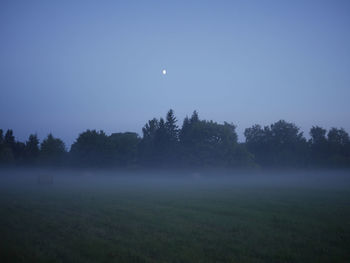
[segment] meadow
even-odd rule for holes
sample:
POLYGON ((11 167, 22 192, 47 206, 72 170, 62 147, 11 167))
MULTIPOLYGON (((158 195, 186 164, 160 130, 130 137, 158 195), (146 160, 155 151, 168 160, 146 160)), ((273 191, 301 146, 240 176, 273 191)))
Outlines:
POLYGON ((22 170, 18 172, 0 171, 0 262, 186 262, 350 262, 350 177, 345 173, 326 172, 322 173, 274 174, 237 175, 201 174, 161 175, 139 174, 115 175, 111 172, 93 172, 61 171, 51 172, 22 170), (54 181, 38 181, 38 174, 50 174, 54 181))

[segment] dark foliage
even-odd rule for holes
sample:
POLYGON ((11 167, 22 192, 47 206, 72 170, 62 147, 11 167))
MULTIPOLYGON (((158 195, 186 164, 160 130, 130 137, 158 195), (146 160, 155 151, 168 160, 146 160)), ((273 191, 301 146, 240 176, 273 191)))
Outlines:
POLYGON ((24 161, 25 163, 34 165, 37 164, 40 152, 39 145, 39 140, 36 134, 31 134, 28 139, 28 140, 25 145, 24 152, 24 161))
POLYGON ((73 144, 70 151, 73 163, 94 166, 102 166, 106 165, 110 163, 112 159, 112 150, 111 146, 108 142, 108 136, 102 131, 97 132, 96 130, 87 130, 79 135, 77 139, 73 144))
POLYGON ((25 144, 16 140, 12 130, 7 130, 5 134, 0 128, 0 165, 65 165, 91 167, 151 167, 155 168, 168 167, 183 168, 187 167, 206 168, 210 167, 231 168, 254 167, 302 168, 309 167, 332 167, 337 168, 350 167, 350 139, 348 133, 343 129, 332 128, 328 131, 318 126, 313 126, 310 131, 310 139, 307 141, 298 127, 294 124, 281 120, 268 126, 255 125, 244 130, 246 141, 240 144, 237 140, 236 125, 225 122, 221 124, 213 121, 201 120, 197 112, 193 112, 192 116, 184 119, 180 129, 173 110, 169 109, 164 119, 162 118, 149 120, 142 129, 142 139, 135 133, 131 132, 106 134, 102 131, 88 130, 80 134, 67 153, 64 142, 50 134, 40 145, 37 135, 31 134, 25 144))
POLYGON ((44 139, 42 143, 40 149, 41 147, 40 155, 41 163, 45 165, 56 165, 60 166, 60 165, 64 164, 66 153, 65 145, 64 145, 63 141, 57 138, 53 137, 53 135, 49 134, 46 139, 44 139))
POLYGON ((138 144, 140 139, 136 133, 129 132, 123 133, 113 133, 112 135, 108 136, 102 131, 97 132, 96 130, 87 130, 79 135, 77 139, 72 145, 70 153, 71 162, 73 165, 98 167, 115 166, 126 166, 135 165, 137 158, 137 152, 138 144))
POLYGON ((305 166, 308 148, 306 140, 303 135, 295 125, 295 124, 281 120, 271 125, 263 128, 259 125, 255 125, 245 130, 244 134, 246 138, 246 145, 249 151, 254 154, 255 160, 259 165, 264 166, 291 167, 296 167, 305 166))

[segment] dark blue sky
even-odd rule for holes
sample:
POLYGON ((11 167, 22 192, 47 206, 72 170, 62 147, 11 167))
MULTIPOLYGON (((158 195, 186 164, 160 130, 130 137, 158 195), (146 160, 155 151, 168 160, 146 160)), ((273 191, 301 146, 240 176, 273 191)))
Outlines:
POLYGON ((350 85, 350 1, 162 1, 73 1, 0 1, 0 129, 13 128, 18 139, 25 140, 30 133, 37 133, 41 139, 50 132, 61 138, 70 146, 79 133, 86 129, 102 129, 107 132, 134 131, 139 132, 148 119, 163 116, 169 108, 173 108, 181 124, 186 114, 190 115, 194 109, 198 110, 201 118, 232 122, 237 125, 241 141, 243 129, 257 123, 265 125, 281 119, 294 122, 307 134, 312 125, 343 127, 350 132, 350 85), (168 74, 163 77, 161 70, 167 68, 168 74))

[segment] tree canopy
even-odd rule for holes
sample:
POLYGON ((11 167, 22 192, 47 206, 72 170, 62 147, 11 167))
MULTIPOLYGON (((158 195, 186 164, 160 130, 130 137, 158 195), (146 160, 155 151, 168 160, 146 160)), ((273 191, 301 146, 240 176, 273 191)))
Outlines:
POLYGON ((148 121, 142 129, 142 137, 133 132, 115 133, 108 135, 103 131, 87 130, 79 134, 68 152, 62 140, 50 134, 40 143, 37 134, 30 134, 25 143, 16 140, 11 128, 5 132, 0 128, 0 165, 41 165, 97 167, 190 167, 203 168, 212 167, 231 168, 254 167, 304 168, 311 167, 350 167, 350 139, 348 134, 343 128, 332 128, 328 131, 322 127, 314 126, 309 130, 310 137, 308 141, 298 127, 294 124, 284 120, 280 120, 268 126, 254 125, 244 130, 245 141, 239 143, 235 125, 227 122, 220 123, 210 120, 200 119, 198 112, 194 111, 190 117, 186 116, 180 126, 173 110, 171 108, 164 117, 154 118, 148 121))

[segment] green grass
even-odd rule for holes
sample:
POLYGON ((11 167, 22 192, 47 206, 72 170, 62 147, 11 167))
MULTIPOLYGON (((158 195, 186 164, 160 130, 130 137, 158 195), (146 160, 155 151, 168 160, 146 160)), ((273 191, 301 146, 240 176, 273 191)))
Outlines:
POLYGON ((210 262, 350 262, 350 189, 346 187, 316 187, 293 184, 238 184, 234 179, 230 182, 216 183, 208 179, 166 180, 156 180, 136 179, 129 181, 107 177, 100 180, 78 178, 64 180, 56 177, 53 185, 38 185, 33 177, 13 182, 1 181, 0 188, 0 262, 210 262))

